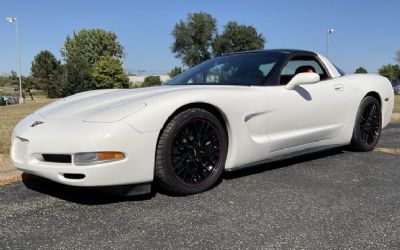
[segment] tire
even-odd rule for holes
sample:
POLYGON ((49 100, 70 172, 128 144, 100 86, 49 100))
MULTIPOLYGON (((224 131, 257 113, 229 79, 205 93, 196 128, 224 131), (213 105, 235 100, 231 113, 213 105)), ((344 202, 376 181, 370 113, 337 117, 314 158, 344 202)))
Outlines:
POLYGON ((170 120, 161 133, 157 146, 155 164, 155 176, 156 184, 164 190, 175 195, 187 195, 202 192, 209 189, 214 186, 221 176, 224 168, 227 152, 227 136, 223 127, 219 120, 213 114, 203 109, 197 108, 193 108, 184 111, 178 114, 170 120))
POLYGON ((371 96, 366 96, 361 102, 357 114, 353 131, 351 142, 351 146, 353 150, 364 152, 373 150, 378 142, 381 134, 382 122, 381 106, 378 100, 371 96))

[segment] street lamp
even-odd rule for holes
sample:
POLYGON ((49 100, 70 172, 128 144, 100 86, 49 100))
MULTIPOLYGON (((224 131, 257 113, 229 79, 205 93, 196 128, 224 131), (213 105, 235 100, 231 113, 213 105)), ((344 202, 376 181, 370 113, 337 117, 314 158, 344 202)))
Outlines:
POLYGON ((15 23, 16 30, 16 34, 17 52, 17 59, 19 71, 19 102, 20 104, 23 103, 22 88, 21 70, 20 53, 19 36, 18 27, 18 23, 17 18, 13 17, 7 17, 6 20, 11 23, 15 23))
POLYGON ((331 28, 327 30, 327 37, 326 52, 326 56, 329 60, 329 35, 333 33, 335 30, 332 28, 331 28))

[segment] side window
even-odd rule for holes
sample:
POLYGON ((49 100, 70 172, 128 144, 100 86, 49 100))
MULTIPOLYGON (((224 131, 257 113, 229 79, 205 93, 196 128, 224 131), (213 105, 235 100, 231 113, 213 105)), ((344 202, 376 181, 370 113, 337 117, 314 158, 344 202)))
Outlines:
POLYGON ((320 75, 320 80, 324 80, 328 78, 328 75, 324 69, 316 59, 312 57, 293 57, 287 64, 283 69, 281 72, 280 81, 280 85, 286 85, 293 77, 295 75, 299 73, 308 72, 314 72, 320 75))
POLYGON ((259 67, 260 72, 261 71, 264 76, 267 76, 270 72, 274 66, 275 64, 275 62, 271 63, 261 64, 259 67))

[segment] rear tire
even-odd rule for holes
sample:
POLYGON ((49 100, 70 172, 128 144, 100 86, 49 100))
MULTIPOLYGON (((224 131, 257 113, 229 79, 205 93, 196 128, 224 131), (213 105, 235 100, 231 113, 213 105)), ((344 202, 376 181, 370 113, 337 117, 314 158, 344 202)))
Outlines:
POLYGON ((224 128, 218 119, 211 113, 203 109, 197 108, 193 108, 184 111, 175 116, 166 126, 161 133, 158 143, 156 152, 155 173, 156 184, 167 192, 179 195, 187 195, 202 192, 214 186, 220 178, 224 168, 227 151, 227 137, 224 128))
POLYGON ((351 146, 353 150, 360 151, 370 151, 374 149, 379 140, 381 133, 382 121, 381 106, 378 100, 371 96, 366 96, 361 102, 358 110, 356 119, 353 131, 353 135, 351 141, 351 146))

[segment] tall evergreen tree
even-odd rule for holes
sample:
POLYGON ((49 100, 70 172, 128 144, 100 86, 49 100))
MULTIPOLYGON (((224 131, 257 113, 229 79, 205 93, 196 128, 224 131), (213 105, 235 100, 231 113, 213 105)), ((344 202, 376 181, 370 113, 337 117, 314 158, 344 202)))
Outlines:
POLYGON ((61 97, 65 91, 63 91, 62 78, 63 74, 62 69, 61 62, 55 58, 55 56, 49 51, 45 50, 41 51, 37 54, 32 62, 31 71, 32 81, 35 82, 37 87, 44 90, 47 96, 51 98, 61 97))

